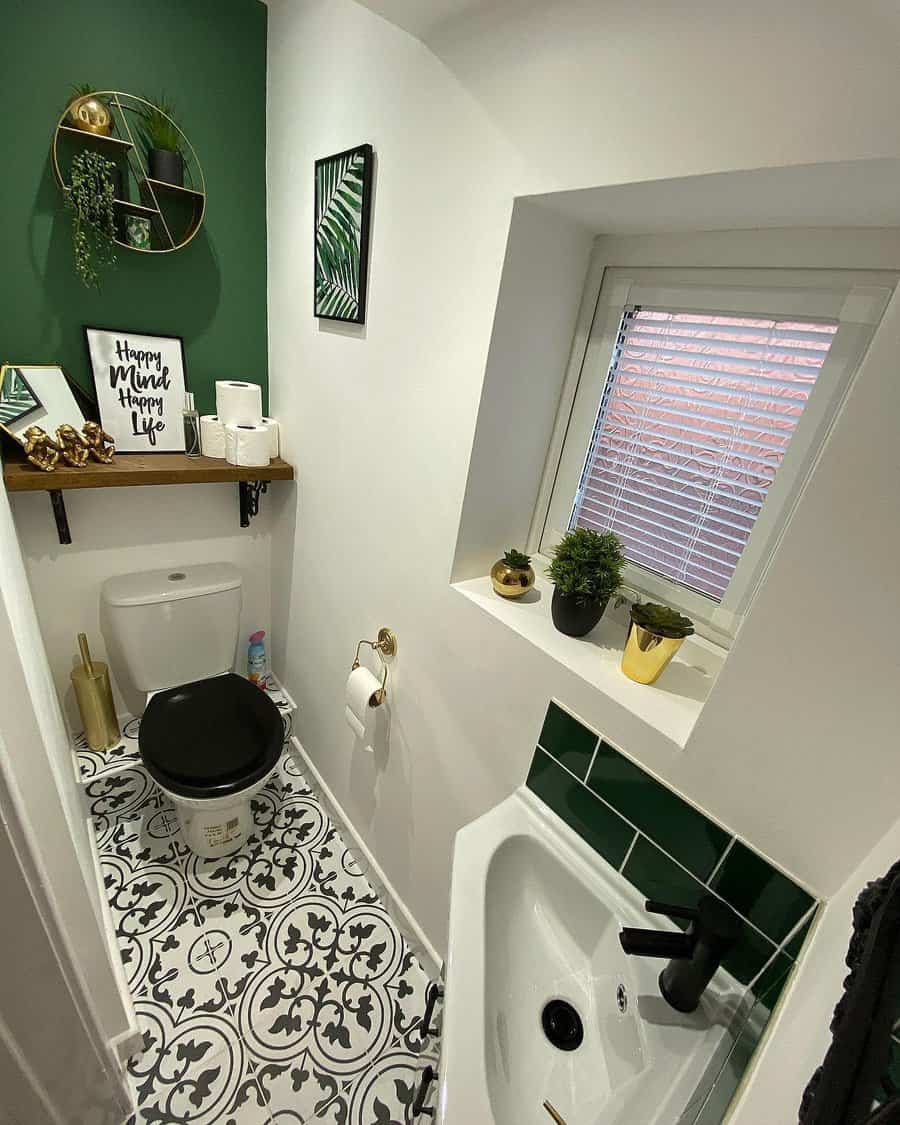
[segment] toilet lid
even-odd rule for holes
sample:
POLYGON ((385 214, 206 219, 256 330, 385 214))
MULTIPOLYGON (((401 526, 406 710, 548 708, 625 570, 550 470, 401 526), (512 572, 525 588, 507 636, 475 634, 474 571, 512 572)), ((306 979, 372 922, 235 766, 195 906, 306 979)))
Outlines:
POLYGON ((195 798, 228 796, 252 785, 272 769, 280 756, 284 735, 282 719, 277 707, 265 692, 240 676, 230 673, 157 692, 147 705, 139 729, 139 746, 142 758, 151 776, 165 788, 178 795, 195 798))

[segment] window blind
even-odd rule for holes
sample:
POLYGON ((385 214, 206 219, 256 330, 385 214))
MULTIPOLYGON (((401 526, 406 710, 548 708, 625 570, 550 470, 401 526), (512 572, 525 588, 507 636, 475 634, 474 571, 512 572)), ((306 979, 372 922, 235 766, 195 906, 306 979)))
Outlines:
POLYGON ((617 533, 629 560, 720 602, 723 597, 839 327, 833 323, 631 308, 624 313, 569 525, 617 533))

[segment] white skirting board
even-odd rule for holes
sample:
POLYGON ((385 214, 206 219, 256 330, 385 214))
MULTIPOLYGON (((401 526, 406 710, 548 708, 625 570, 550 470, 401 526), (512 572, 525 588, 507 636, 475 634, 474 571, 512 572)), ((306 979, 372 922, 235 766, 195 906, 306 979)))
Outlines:
POLYGON ((407 906, 393 887, 366 843, 360 835, 324 780, 297 737, 293 736, 291 740, 292 746, 299 758, 304 773, 331 815, 352 839, 355 851, 365 860, 367 877, 381 896, 392 919, 404 935, 430 977, 436 980, 442 973, 442 960, 407 906))
POLYGON ((132 1055, 143 1049, 143 1036, 139 1026, 132 996, 127 984, 111 911, 107 900, 98 847, 91 818, 88 816, 88 833, 95 876, 98 885, 103 927, 112 968, 128 1021, 126 1029, 113 1037, 108 1044, 116 1063, 122 1068, 132 1055))

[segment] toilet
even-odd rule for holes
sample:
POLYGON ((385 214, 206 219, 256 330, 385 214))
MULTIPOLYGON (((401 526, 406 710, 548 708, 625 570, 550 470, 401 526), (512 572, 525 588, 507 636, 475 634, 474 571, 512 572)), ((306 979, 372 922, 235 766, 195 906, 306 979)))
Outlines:
POLYGON ((254 829, 250 801, 276 770, 283 743, 283 722, 277 707, 265 692, 233 671, 240 619, 242 577, 230 563, 212 563, 174 569, 154 570, 111 577, 102 585, 101 598, 104 626, 111 648, 136 688, 148 696, 139 731, 139 750, 147 771, 175 806, 187 845, 201 857, 216 858, 237 851, 254 829))

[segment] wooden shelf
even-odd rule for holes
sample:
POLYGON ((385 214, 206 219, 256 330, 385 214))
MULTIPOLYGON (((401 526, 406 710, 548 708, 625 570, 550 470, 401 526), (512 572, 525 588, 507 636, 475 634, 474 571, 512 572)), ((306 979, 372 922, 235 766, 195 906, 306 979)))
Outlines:
POLYGON ((13 455, 5 459, 3 469, 4 481, 8 492, 35 491, 50 492, 77 489, 134 486, 285 480, 295 479, 293 467, 278 457, 265 467, 237 467, 222 460, 203 457, 190 458, 178 453, 154 454, 118 454, 110 465, 91 463, 82 468, 59 466, 51 472, 43 472, 23 458, 13 455))
POLYGON ((94 133, 71 126, 60 125, 58 131, 65 136, 84 141, 97 142, 103 145, 112 145, 123 151, 132 149, 134 147, 131 141, 108 135, 94 133))
POLYGON ((18 448, 4 456, 3 477, 8 492, 48 492, 60 544, 70 544, 72 540, 64 498, 66 490, 142 486, 215 483, 236 483, 238 487, 239 521, 241 527, 248 527, 252 518, 258 513, 261 493, 266 491, 271 480, 294 480, 294 467, 277 457, 264 467, 237 467, 223 460, 204 457, 191 458, 179 453, 141 454, 121 454, 109 465, 93 462, 81 468, 59 466, 51 472, 45 472, 30 464, 18 448))

